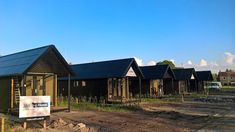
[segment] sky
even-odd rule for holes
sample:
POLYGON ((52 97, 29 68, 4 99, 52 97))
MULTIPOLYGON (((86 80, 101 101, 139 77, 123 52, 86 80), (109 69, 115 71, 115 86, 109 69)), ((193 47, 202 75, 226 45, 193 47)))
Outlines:
POLYGON ((75 64, 80 63, 135 57, 139 65, 151 65, 163 60, 172 60, 177 66, 190 67, 194 67, 198 70, 211 70, 215 72, 229 68, 235 69, 235 0, 19 0, 0 0, 0 55, 5 55, 21 51, 51 44, 55 45, 68 62, 75 64))

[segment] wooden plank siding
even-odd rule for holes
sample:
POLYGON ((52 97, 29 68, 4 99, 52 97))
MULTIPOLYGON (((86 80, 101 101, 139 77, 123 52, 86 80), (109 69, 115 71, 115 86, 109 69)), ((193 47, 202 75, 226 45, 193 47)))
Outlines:
POLYGON ((9 77, 3 77, 5 78, 0 78, 0 95, 1 99, 0 104, 0 112, 6 112, 10 109, 8 108, 11 108, 11 78, 9 77))
MULTIPOLYGON (((71 91, 71 95, 74 97, 82 98, 81 97, 89 98, 89 97, 93 98, 97 97, 98 102, 101 98, 106 100, 106 102, 112 101, 115 100, 126 100, 130 99, 132 94, 131 93, 129 85, 129 77, 126 77, 122 78, 117 78, 99 79, 79 80, 72 80, 71 91), (85 82, 86 85, 84 86, 83 87, 82 82, 85 82)), ((58 95, 67 96, 67 81, 58 81, 58 95)))

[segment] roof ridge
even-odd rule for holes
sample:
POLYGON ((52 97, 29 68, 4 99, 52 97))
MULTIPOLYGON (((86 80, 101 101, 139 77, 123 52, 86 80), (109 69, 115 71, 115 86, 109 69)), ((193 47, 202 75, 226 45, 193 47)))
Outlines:
POLYGON ((55 46, 52 44, 50 45, 48 45, 36 48, 26 50, 17 52, 15 53, 10 54, 6 55, 0 56, 0 58, 2 58, 10 56, 17 54, 18 54, 31 51, 33 50, 37 50, 43 48, 55 46))
POLYGON ((151 67, 164 66, 168 66, 169 68, 169 64, 158 64, 156 65, 151 65, 143 66, 139 66, 140 68, 145 67, 151 67))
POLYGON ((102 63, 116 61, 127 60, 131 60, 135 58, 123 58, 125 59, 121 59, 107 60, 103 61, 91 62, 83 63, 77 64, 73 64, 70 66, 84 65, 89 64, 93 64, 102 63))

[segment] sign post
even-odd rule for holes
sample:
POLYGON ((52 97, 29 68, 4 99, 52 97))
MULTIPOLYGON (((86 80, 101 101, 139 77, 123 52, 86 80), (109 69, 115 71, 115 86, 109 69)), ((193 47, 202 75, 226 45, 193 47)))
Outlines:
POLYGON ((43 125, 45 129, 46 125, 45 122, 46 124, 45 118, 50 116, 50 96, 20 96, 19 114, 19 118, 25 119, 24 124, 24 128, 28 127, 26 121, 31 121, 44 120, 44 124, 43 125))
POLYGON ((4 132, 5 121, 4 116, 1 118, 1 132, 4 132))

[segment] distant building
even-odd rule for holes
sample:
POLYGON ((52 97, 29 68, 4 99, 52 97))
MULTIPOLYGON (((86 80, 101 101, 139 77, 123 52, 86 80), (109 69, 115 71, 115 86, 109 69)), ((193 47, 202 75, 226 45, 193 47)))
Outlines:
POLYGON ((175 68, 177 69, 173 69, 174 75, 175 75, 174 88, 177 92, 178 90, 178 94, 190 93, 195 92, 199 92, 198 85, 197 80, 198 82, 198 78, 194 68, 175 68))
MULTIPOLYGON (((174 81, 175 77, 173 72, 169 65, 163 64, 158 64, 154 66, 146 66, 140 67, 141 70, 145 78, 143 79, 142 84, 142 94, 145 95, 147 96, 145 97, 153 97, 170 94, 175 94, 174 85, 174 81)), ((136 81, 137 83, 139 82, 137 81, 136 81)))
POLYGON ((226 70, 225 72, 221 72, 221 70, 218 74, 218 79, 221 83, 223 85, 227 85, 225 86, 231 85, 235 85, 235 71, 231 70, 226 70))
POLYGON ((198 79, 198 88, 200 92, 201 90, 201 92, 205 90, 204 88, 207 86, 208 86, 208 85, 212 80, 213 82, 213 77, 211 71, 196 71, 196 72, 198 79))

